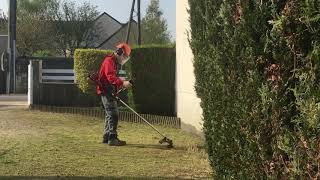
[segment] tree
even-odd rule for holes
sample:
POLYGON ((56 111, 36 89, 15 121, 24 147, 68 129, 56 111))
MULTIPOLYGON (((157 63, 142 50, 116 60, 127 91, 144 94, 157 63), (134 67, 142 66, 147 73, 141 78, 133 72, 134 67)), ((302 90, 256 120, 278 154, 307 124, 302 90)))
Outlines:
POLYGON ((55 34, 55 40, 57 49, 62 52, 65 57, 69 56, 73 56, 75 49, 80 47, 85 48, 90 44, 95 35, 96 29, 92 29, 94 21, 98 14, 98 12, 95 7, 91 5, 87 2, 84 2, 81 6, 77 7, 74 2, 69 2, 65 1, 61 3, 59 1, 51 7, 50 19, 52 23, 55 34))
POLYGON ((151 0, 151 2, 147 9, 146 16, 142 19, 141 23, 142 39, 142 43, 145 44, 165 44, 170 43, 170 35, 167 29, 167 24, 166 20, 162 17, 163 13, 159 8, 159 0, 151 0))
POLYGON ((0 34, 7 34, 8 30, 7 27, 8 29, 8 18, 2 10, 1 8, 0 11, 0 34))
POLYGON ((69 56, 73 56, 74 49, 81 47, 87 47, 89 43, 88 43, 94 36, 95 29, 91 28, 98 13, 96 7, 92 6, 87 2, 85 2, 79 6, 76 6, 74 2, 55 0, 18 0, 17 17, 17 47, 21 55, 32 55, 39 51, 49 51, 54 54, 69 56))
POLYGON ((47 15, 49 11, 50 4, 54 3, 55 0, 19 0, 17 6, 17 49, 21 55, 33 55, 35 52, 43 50, 53 50, 52 41, 53 43, 54 37, 51 35, 53 34, 50 22, 47 19, 47 15))

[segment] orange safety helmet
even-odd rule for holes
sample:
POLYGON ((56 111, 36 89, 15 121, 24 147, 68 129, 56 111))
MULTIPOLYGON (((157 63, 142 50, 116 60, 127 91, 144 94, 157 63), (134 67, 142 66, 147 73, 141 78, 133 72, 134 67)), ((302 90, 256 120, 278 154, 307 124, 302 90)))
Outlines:
POLYGON ((130 56, 131 52, 131 50, 130 46, 126 43, 121 43, 116 46, 116 48, 120 49, 118 48, 122 48, 123 49, 126 56, 130 56))

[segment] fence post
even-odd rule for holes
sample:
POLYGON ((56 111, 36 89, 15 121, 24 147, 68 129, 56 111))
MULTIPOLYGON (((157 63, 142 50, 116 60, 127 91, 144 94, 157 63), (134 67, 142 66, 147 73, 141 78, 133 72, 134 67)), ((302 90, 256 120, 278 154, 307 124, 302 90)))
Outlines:
POLYGON ((33 105, 33 69, 32 62, 31 60, 28 66, 28 104, 29 106, 33 105))
POLYGON ((32 69, 31 67, 32 73, 32 78, 30 82, 32 81, 32 96, 31 94, 32 99, 32 103, 35 104, 40 104, 40 84, 39 80, 40 70, 40 61, 36 60, 31 60, 30 62, 32 69))

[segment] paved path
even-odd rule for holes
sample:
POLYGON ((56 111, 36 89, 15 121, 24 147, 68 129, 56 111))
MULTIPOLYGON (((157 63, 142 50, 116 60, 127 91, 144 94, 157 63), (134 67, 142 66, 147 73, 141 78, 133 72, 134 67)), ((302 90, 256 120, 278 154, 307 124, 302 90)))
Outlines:
POLYGON ((24 108, 28 107, 28 100, 27 95, 23 94, 11 94, 9 95, 0 95, 0 109, 7 108, 24 108))

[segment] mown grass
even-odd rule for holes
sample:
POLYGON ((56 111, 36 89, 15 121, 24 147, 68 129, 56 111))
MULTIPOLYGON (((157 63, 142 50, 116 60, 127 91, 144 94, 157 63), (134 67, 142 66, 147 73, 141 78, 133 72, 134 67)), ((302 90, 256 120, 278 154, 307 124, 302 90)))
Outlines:
POLYGON ((203 142, 200 138, 186 133, 180 130, 166 127, 155 126, 173 140, 175 146, 172 150, 158 144, 160 138, 156 132, 146 125, 123 122, 119 123, 119 134, 120 138, 127 141, 128 145, 123 147, 111 147, 101 143, 101 139, 104 123, 102 119, 93 118, 77 115, 48 113, 36 111, 30 111, 26 109, 10 109, 0 110, 0 179, 6 178, 9 179, 23 177, 27 179, 38 177, 53 178, 60 176, 64 179, 100 178, 115 179, 139 179, 143 177, 148 178, 209 178, 211 173, 206 154, 203 147, 203 142))

